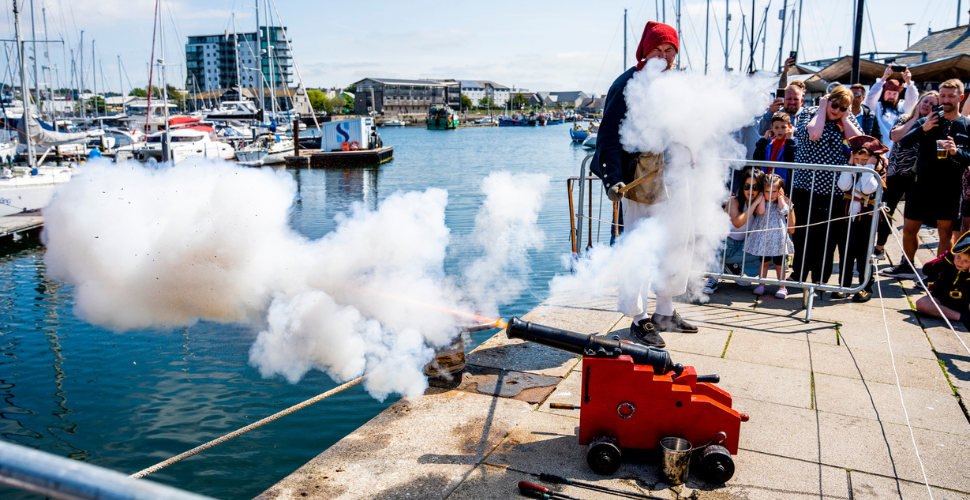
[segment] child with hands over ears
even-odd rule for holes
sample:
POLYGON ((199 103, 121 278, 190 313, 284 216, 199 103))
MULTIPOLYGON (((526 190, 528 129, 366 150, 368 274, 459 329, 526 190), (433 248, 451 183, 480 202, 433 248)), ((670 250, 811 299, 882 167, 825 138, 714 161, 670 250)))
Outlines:
MULTIPOLYGON (((784 265, 788 256, 794 254, 794 247, 790 234, 794 234, 795 218, 790 199, 784 193, 784 182, 778 174, 765 175, 761 199, 755 207, 754 214, 749 225, 749 233, 745 241, 745 252, 761 259, 761 266, 759 277, 763 278, 767 277, 769 267, 774 264, 778 281, 784 280, 784 265)), ((774 296, 780 299, 786 298, 788 291, 782 284, 774 296)), ((765 285, 759 285, 752 292, 757 295, 764 295, 765 285)))
POLYGON ((942 255, 926 264, 923 268, 923 272, 927 277, 927 281, 931 282, 929 286, 930 295, 922 297, 915 304, 918 311, 928 316, 939 317, 941 312, 947 318, 951 320, 959 320, 966 325, 970 323, 970 256, 968 252, 970 248, 970 231, 962 235, 953 246, 942 255))
MULTIPOLYGON (((758 161, 781 162, 794 163, 796 142, 793 138, 794 132, 790 116, 784 112, 779 112, 772 115, 771 127, 766 133, 764 137, 757 142, 755 151, 752 158, 758 161)), ((768 167, 762 169, 767 174, 776 174, 782 177, 785 186, 789 186, 788 168, 768 167)))

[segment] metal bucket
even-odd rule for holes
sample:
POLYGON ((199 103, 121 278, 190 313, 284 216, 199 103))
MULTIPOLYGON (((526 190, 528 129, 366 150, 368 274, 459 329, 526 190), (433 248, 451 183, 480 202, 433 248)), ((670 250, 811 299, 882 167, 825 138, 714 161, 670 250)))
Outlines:
POLYGON ((687 480, 689 472, 689 468, 692 445, 687 440, 675 437, 662 438, 660 442, 662 450, 662 475, 666 482, 671 485, 679 485, 684 484, 687 480))

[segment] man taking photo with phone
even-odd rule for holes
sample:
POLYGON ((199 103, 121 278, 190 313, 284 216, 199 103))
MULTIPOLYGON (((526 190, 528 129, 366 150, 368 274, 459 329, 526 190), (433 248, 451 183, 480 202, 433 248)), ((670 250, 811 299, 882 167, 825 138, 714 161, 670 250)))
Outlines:
MULTIPOLYGON (((959 217, 962 201, 962 184, 963 173, 970 164, 970 153, 966 150, 970 142, 970 121, 960 114, 959 108, 965 88, 959 79, 951 79, 941 84, 939 92, 940 106, 927 116, 916 121, 910 131, 899 141, 899 145, 908 148, 919 145, 915 186, 907 193, 904 217, 903 250, 912 263, 918 244, 917 235, 923 221, 936 220, 939 237, 937 254, 941 255, 950 249, 953 221, 959 217)), ((916 270, 904 261, 890 269, 883 271, 882 275, 904 279, 916 279, 916 270)))
POLYGON ((912 113, 917 103, 919 95, 918 90, 912 80, 912 75, 908 68, 897 66, 887 66, 882 78, 871 87, 869 94, 865 99, 864 104, 870 108, 875 115, 881 137, 877 136, 883 144, 892 149, 893 143, 888 136, 888 132, 894 127, 900 115, 912 113), (901 86, 898 80, 889 78, 894 72, 894 68, 901 71, 905 84, 901 86), (900 99, 900 94, 904 91, 903 99, 900 99))

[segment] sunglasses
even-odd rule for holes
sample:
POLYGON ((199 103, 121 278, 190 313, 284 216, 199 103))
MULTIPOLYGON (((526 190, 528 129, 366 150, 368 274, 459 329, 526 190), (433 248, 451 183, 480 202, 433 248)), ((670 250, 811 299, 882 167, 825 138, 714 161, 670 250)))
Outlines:
POLYGON ((745 191, 754 189, 759 191, 761 190, 761 186, 750 184, 744 184, 743 188, 745 191))
POLYGON ((840 106, 833 102, 831 105, 832 109, 838 109, 842 111, 842 112, 846 112, 848 109, 848 107, 846 107, 840 106))

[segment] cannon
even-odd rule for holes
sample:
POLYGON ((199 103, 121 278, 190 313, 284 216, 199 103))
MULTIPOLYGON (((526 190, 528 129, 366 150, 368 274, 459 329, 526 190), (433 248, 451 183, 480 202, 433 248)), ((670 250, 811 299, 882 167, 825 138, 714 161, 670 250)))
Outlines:
POLYGON ((580 411, 579 444, 587 446, 587 463, 594 472, 603 475, 613 475, 622 462, 622 450, 659 450, 661 438, 679 437, 693 443, 695 472, 710 483, 724 483, 732 477, 735 469, 732 456, 738 452, 740 424, 748 420, 748 416, 731 408, 732 400, 730 394, 714 385, 720 380, 717 375, 698 375, 694 367, 672 363, 668 351, 621 341, 616 335, 611 339, 539 325, 513 317, 507 322, 506 333, 509 338, 517 338, 582 355, 582 385, 580 411))

